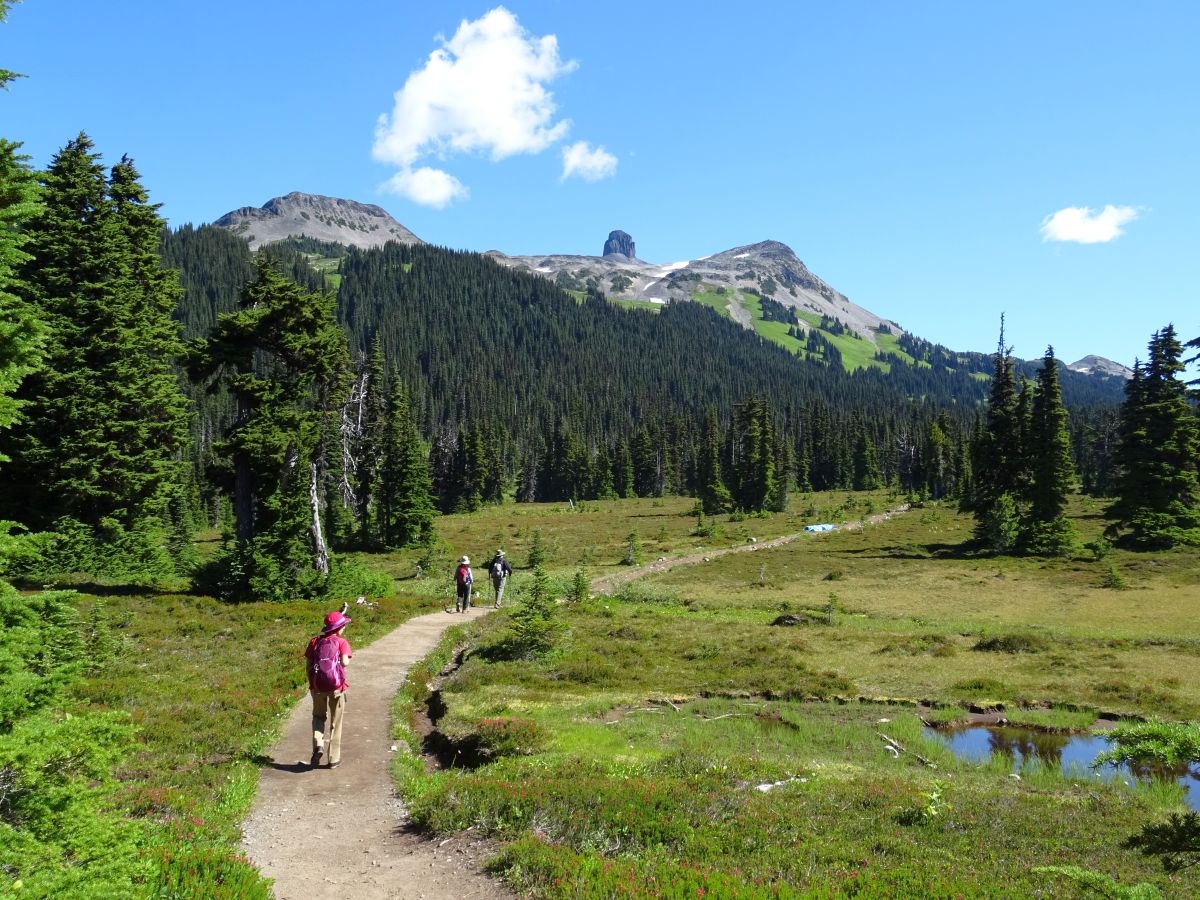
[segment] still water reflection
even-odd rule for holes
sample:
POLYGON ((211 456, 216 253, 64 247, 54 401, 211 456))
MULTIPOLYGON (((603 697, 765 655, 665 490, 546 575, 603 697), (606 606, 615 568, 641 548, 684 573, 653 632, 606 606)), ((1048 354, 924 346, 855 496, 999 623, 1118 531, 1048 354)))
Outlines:
POLYGON ((1075 770, 1085 777, 1108 780, 1133 776, 1144 778, 1158 777, 1176 779, 1186 789, 1189 809, 1200 810, 1200 767, 1183 765, 1174 770, 1141 766, 1105 766, 1096 770, 1090 769, 1091 763, 1110 746, 1105 738, 1091 735, 1065 735, 1012 726, 969 725, 945 729, 926 728, 926 733, 944 742, 958 759, 981 762, 999 753, 1013 758, 1013 770, 1018 771, 1025 760, 1036 760, 1059 765, 1063 772, 1075 770))

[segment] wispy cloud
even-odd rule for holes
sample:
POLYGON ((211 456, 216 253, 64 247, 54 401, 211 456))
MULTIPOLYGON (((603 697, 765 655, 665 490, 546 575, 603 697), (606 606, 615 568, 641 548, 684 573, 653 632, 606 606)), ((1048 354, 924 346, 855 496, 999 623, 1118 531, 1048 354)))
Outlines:
POLYGON ((615 175, 618 163, 617 157, 610 153, 601 145, 593 149, 587 141, 580 141, 562 149, 563 168, 561 180, 576 176, 590 182, 595 182, 615 175))
POLYGON ((1110 242, 1123 234, 1123 226, 1137 219, 1140 213, 1136 207, 1107 205, 1098 213, 1087 207, 1069 207, 1058 211, 1044 219, 1041 228, 1043 241, 1072 242, 1087 244, 1110 242))
POLYGON ((481 154, 496 162, 517 154, 538 154, 566 136, 571 126, 570 119, 557 118, 556 103, 547 85, 576 68, 576 62, 561 59, 556 35, 532 36, 505 7, 496 7, 475 21, 463 20, 452 38, 437 37, 441 45, 430 54, 423 67, 410 73, 403 87, 395 93, 392 113, 379 116, 372 153, 375 159, 397 166, 399 170, 386 187, 419 203, 440 207, 469 195, 465 186, 449 172, 427 166, 417 167, 420 160, 431 157, 443 160, 458 154, 481 154))

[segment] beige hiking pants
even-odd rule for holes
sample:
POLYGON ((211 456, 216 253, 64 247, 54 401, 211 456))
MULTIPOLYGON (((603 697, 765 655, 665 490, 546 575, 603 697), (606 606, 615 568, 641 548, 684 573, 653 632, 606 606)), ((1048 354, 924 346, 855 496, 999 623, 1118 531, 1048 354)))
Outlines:
POLYGON ((326 739, 325 734, 328 727, 328 746, 327 763, 333 765, 340 762, 342 720, 345 707, 345 691, 334 691, 332 692, 312 692, 313 706, 312 726, 313 734, 313 749, 316 754, 324 749, 326 739))

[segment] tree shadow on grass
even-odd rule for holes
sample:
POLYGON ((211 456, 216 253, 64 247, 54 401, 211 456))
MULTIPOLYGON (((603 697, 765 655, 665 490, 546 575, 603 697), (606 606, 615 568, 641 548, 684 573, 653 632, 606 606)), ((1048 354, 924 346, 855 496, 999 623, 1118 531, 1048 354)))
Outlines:
POLYGON ((1194 811, 1183 814, 1172 813, 1166 822, 1146 824, 1139 833, 1128 837, 1122 845, 1127 848, 1139 850, 1143 855, 1159 857, 1166 872, 1178 872, 1200 863, 1200 817, 1194 811))
POLYGON ((153 585, 135 584, 104 584, 92 581, 84 581, 51 579, 39 580, 24 578, 8 578, 9 582, 18 589, 26 591, 57 590, 72 591, 95 596, 147 596, 164 593, 162 589, 153 585))
POLYGON ((979 549, 971 544, 955 544, 935 543, 922 545, 914 544, 859 548, 847 548, 841 552, 865 558, 896 559, 956 559, 961 560, 979 557, 979 549))

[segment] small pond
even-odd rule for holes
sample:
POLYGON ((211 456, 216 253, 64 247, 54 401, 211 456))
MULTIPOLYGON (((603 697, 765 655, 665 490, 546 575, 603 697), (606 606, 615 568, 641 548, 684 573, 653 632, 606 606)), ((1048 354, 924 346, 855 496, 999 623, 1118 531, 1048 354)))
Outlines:
POLYGON ((1132 771, 1126 766, 1116 767, 1109 765, 1096 770, 1090 768, 1091 763, 1110 746, 1105 738, 1092 735, 1066 735, 1007 725, 966 725, 949 728, 925 728, 926 733, 947 745, 956 758, 978 762, 986 761, 996 753, 1012 757, 1014 771, 1018 771, 1025 760, 1040 760, 1052 764, 1057 762, 1064 772, 1075 770, 1082 773, 1081 777, 1099 778, 1106 780, 1135 776, 1139 778, 1159 777, 1176 779, 1185 788, 1187 805, 1194 810, 1200 810, 1200 765, 1183 766, 1176 770, 1161 770, 1138 767, 1132 771))

